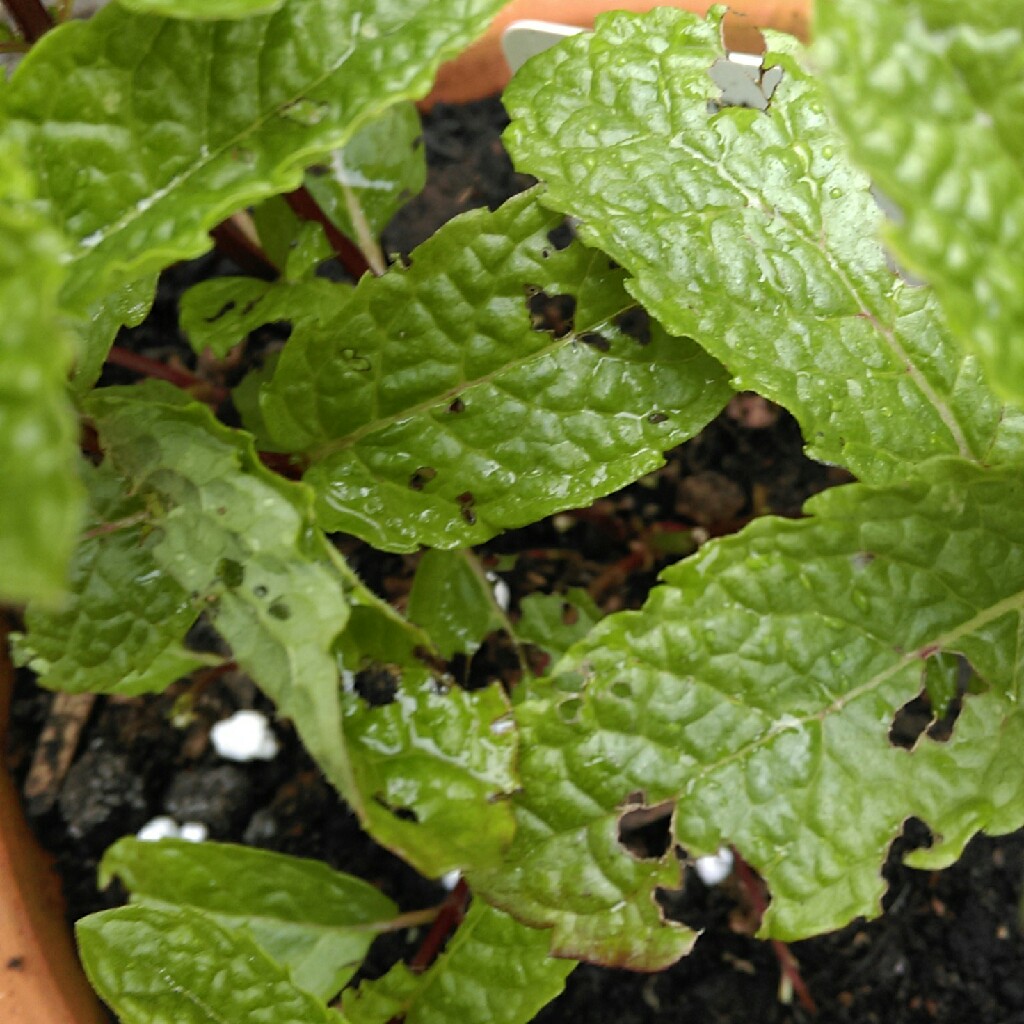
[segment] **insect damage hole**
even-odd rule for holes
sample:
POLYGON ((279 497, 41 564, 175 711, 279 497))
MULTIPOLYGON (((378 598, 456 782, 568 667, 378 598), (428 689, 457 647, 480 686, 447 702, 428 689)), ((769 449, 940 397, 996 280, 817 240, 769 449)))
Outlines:
POLYGON ((527 306, 530 317, 532 330, 549 332, 556 338, 563 338, 573 330, 576 307, 576 298, 569 294, 559 294, 551 295, 539 288, 527 285, 526 292, 527 306))
POLYGON ((783 78, 783 69, 778 65, 765 69, 759 57, 753 55, 733 53, 726 58, 717 60, 708 71, 710 77, 721 90, 721 96, 711 104, 712 112, 728 107, 739 107, 767 111, 774 93, 783 78))
POLYGON ((664 857, 672 846, 672 816, 676 805, 673 799, 647 807, 644 793, 640 792, 629 795, 623 807, 623 812, 618 821, 618 843, 636 860, 659 860, 664 857))
POLYGON ((923 737, 938 743, 947 742, 951 737, 962 709, 964 700, 969 694, 983 692, 987 687, 975 673, 968 660, 962 656, 939 651, 928 650, 924 657, 920 692, 895 712, 888 734, 889 741, 895 746, 912 751, 923 737))
POLYGON ((617 315, 613 321, 616 327, 625 335, 631 338, 641 346, 647 346, 651 340, 651 332, 650 317, 646 310, 639 306, 632 306, 617 315))
POLYGON ((566 217, 555 227, 547 233, 547 238, 556 251, 562 251, 569 247, 576 237, 573 222, 570 218, 566 217))
POLYGON ((383 794, 378 793, 373 796, 374 802, 385 809, 400 821, 415 823, 419 823, 419 818, 416 812, 411 808, 392 804, 387 801, 383 794))

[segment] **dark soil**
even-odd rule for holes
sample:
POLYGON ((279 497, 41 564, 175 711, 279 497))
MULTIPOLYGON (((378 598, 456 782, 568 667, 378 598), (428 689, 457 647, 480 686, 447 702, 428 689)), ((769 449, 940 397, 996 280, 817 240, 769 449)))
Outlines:
MULTIPOLYGON (((98 700, 77 756, 52 806, 30 817, 63 876, 70 918, 118 903, 122 893, 95 891, 95 864, 107 845, 159 813, 205 823, 213 837, 316 858, 376 883, 406 910, 437 904, 445 893, 369 840, 302 750, 286 722, 274 724, 283 749, 273 761, 230 765, 216 756, 207 741, 210 725, 239 707, 270 708, 247 677, 230 675, 179 682, 160 697, 98 700)), ((911 823, 885 868, 890 885, 885 917, 791 947, 823 1021, 856 1024, 959 1024, 974 1019, 993 1024, 1024 1024, 1024 945, 1018 909, 1024 872, 1024 834, 973 840, 959 864, 942 873, 915 872, 900 865, 899 850, 926 840, 924 830, 911 823)), ((766 512, 794 516, 810 494, 850 478, 804 459, 799 431, 790 417, 757 398, 735 400, 701 435, 670 454, 665 468, 585 511, 559 516, 498 538, 485 549, 511 588, 514 604, 534 590, 586 586, 606 610, 641 604, 659 569, 708 537, 735 531, 752 517, 766 512)), ((744 900, 735 884, 706 890, 694 876, 688 880, 687 915, 707 928, 694 953, 667 972, 649 976, 582 966, 570 977, 566 993, 537 1017, 542 1023, 632 1024, 687 1021, 798 1024, 814 1019, 796 1000, 780 1001, 778 961, 772 947, 734 929, 744 900)), ((495 100, 460 108, 440 107, 426 119, 425 137, 431 172, 426 191, 403 211, 385 237, 387 251, 406 252, 457 211, 484 204, 495 206, 529 181, 513 173, 497 138, 504 114, 495 100)), ((213 255, 165 274, 154 314, 121 342, 152 358, 194 363, 176 329, 175 302, 182 288, 205 275, 235 272, 226 259, 213 255)), ((52 700, 23 673, 16 690, 8 758, 17 779, 23 780, 52 700)), ((406 595, 415 559, 381 555, 352 540, 343 549, 367 582, 390 600, 406 595)), ((416 949, 422 934, 384 936, 372 949, 365 974, 375 976, 416 949)), ((466 682, 504 672, 502 643, 494 641, 462 673, 466 682)), ((134 379, 126 370, 112 370, 109 381, 134 379)))

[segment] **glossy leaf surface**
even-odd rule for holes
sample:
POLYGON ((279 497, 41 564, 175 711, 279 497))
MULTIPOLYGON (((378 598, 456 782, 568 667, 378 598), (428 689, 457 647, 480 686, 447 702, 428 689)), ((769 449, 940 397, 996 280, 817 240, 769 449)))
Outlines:
POLYGON ((40 176, 42 198, 73 243, 65 301, 85 308, 111 290, 209 248, 208 230, 231 213, 262 198, 296 188, 308 163, 344 144, 361 124, 401 99, 419 97, 428 90, 437 67, 478 35, 502 3, 498 0, 286 0, 275 12, 227 22, 181 20, 134 13, 115 3, 85 22, 69 23, 46 35, 24 60, 4 91, 3 108, 26 138, 31 161, 40 176))
POLYGON ((93 914, 78 921, 76 931, 83 966, 97 993, 115 1010, 122 1024, 219 1024, 257 1019, 262 1024, 343 1024, 343 1018, 293 983, 287 970, 268 956, 243 930, 227 930, 207 916, 189 908, 167 909, 137 905, 93 914))
POLYGON ((603 255, 575 243, 556 245, 561 218, 541 209, 533 192, 513 198, 496 212, 476 211, 454 220, 413 253, 411 266, 361 280, 351 300, 317 325, 303 323, 294 331, 263 396, 263 418, 281 448, 306 455, 313 462, 305 477, 318 493, 317 517, 324 529, 350 532, 385 550, 410 551, 421 545, 446 548, 470 545, 558 510, 586 504, 664 463, 662 452, 693 434, 717 412, 729 394, 720 366, 693 344, 644 323, 623 287, 623 276, 603 255))
POLYGON ((364 983, 355 991, 345 993, 343 1007, 352 1024, 384 1024, 396 1017, 404 1017, 406 1024, 527 1024, 540 1008, 560 994, 575 962, 549 957, 549 931, 526 928, 509 916, 476 900, 441 957, 422 974, 416 975, 400 963, 381 979, 364 983))
POLYGON ((964 6, 945 0, 846 0, 820 5, 817 14, 818 53, 838 121, 850 139, 852 151, 897 210, 887 233, 902 263, 933 284, 956 334, 983 358, 992 386, 1018 403, 1024 402, 1024 276, 1018 256, 1024 241, 1024 9, 1012 0, 964 6))
POLYGON ((493 865, 511 840, 513 825, 510 797, 517 784, 515 769, 517 739, 508 702, 497 683, 470 693, 430 674, 426 669, 410 667, 395 675, 392 700, 372 706, 349 690, 344 696, 344 730, 369 827, 379 842, 398 850, 424 874, 435 877, 453 869, 493 865))
POLYGON ((733 538, 712 542, 668 571, 642 611, 612 615, 596 627, 517 708, 522 754, 516 837, 502 872, 471 879, 475 890, 530 924, 554 926, 553 948, 566 955, 649 969, 666 965, 688 949, 693 934, 660 919, 653 892, 671 884, 679 869, 670 850, 661 861, 636 859, 618 840, 619 818, 630 807, 674 802, 673 835, 691 855, 710 854, 731 843, 767 882, 771 896, 762 932, 788 941, 839 927, 858 915, 877 916, 884 887, 880 866, 907 816, 918 816, 937 833, 932 848, 914 853, 914 863, 936 867, 953 861, 974 832, 1006 833, 1024 823, 1024 781, 1018 768, 1024 721, 1020 708, 1021 636, 1024 620, 1024 484, 1012 471, 983 471, 961 460, 937 460, 915 482, 878 488, 850 484, 812 499, 807 520, 759 519, 733 538), (951 654, 965 657, 987 692, 968 696, 948 742, 922 736, 912 751, 893 744, 888 734, 897 710, 927 687, 931 659, 951 654))
POLYGON ((133 901, 175 907, 189 907, 201 912, 231 932, 245 931, 270 957, 290 970, 293 983, 327 1002, 347 983, 364 958, 372 941, 399 912, 394 903, 365 881, 333 870, 320 862, 236 845, 165 840, 153 843, 125 837, 105 852, 99 868, 101 889, 117 876, 129 891, 133 901))
POLYGON ((575 36, 524 67, 504 96, 514 120, 505 139, 519 167, 547 183, 544 203, 580 219, 579 235, 608 253, 632 275, 627 287, 671 332, 693 337, 730 370, 735 387, 753 389, 787 407, 799 419, 812 456, 845 466, 870 483, 903 479, 909 466, 943 453, 987 463, 1019 458, 1020 416, 1007 417, 982 379, 974 356, 964 357, 929 290, 911 287, 890 270, 877 234, 883 216, 825 109, 820 86, 798 64, 802 53, 794 41, 774 35, 767 63, 783 70, 766 111, 719 106, 722 94, 709 72, 724 55, 717 21, 663 8, 645 17, 614 13, 601 20, 595 37, 575 36))
POLYGON ((66 587, 68 566, 82 512, 82 489, 77 477, 76 421, 64 385, 73 356, 72 341, 60 319, 57 297, 63 281, 64 243, 50 225, 31 208, 34 186, 8 138, 0 141, 0 464, 4 468, 0 492, 0 600, 21 602, 33 597, 54 602, 66 587))
POLYGON ((466 550, 444 551, 430 551, 424 553, 417 568, 409 598, 407 613, 410 619, 425 628, 443 656, 450 659, 456 652, 472 655, 489 632, 503 628, 507 621, 495 602, 493 585, 486 577, 475 555, 466 550))

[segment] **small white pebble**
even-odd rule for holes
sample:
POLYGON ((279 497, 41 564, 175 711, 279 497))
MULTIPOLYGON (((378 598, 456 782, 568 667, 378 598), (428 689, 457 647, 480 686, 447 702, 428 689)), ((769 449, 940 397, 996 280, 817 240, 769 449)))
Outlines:
POLYGON ((167 816, 156 816, 140 828, 136 835, 137 839, 146 842, 155 842, 167 838, 177 838, 181 835, 177 823, 171 818, 167 816))
POLYGON ((211 742, 218 755, 231 761, 272 760, 278 752, 279 745, 267 719, 263 714, 253 710, 239 710, 229 717, 214 724, 210 733, 211 742))
POLYGON ((179 832, 181 839, 189 842, 200 843, 206 840, 209 834, 207 826, 200 822, 186 822, 181 825, 179 832))
POLYGON ((495 577, 493 584, 493 591, 495 602, 503 611, 508 611, 510 604, 510 589, 507 583, 499 577, 495 577))
POLYGON ((733 851, 728 847, 722 847, 716 854, 699 857, 695 860, 695 869, 702 882, 707 886, 715 886, 724 881, 732 872, 734 860, 733 851))
POLYGON ((565 533, 572 529, 576 521, 574 517, 564 514, 560 514, 553 517, 552 524, 555 530, 559 533, 565 533))
POLYGON ((440 879, 440 883, 446 890, 451 891, 454 889, 461 879, 461 871, 456 869, 442 875, 440 879))

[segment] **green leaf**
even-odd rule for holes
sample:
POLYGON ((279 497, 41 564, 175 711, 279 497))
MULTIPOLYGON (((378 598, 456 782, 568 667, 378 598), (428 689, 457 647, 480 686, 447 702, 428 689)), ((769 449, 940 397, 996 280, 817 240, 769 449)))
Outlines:
POLYGON ((281 713, 292 718, 305 745, 343 796, 359 811, 360 801, 342 738, 337 669, 332 648, 348 619, 347 583, 337 555, 312 523, 311 492, 268 471, 260 462, 247 435, 217 424, 209 410, 163 382, 150 381, 133 387, 101 389, 86 400, 110 462, 155 511, 150 527, 154 535, 149 550, 163 572, 204 604, 216 630, 231 645, 234 658, 276 703, 281 713))
POLYGON ((371 885, 355 877, 331 870, 323 863, 235 845, 164 840, 156 843, 124 837, 106 851, 99 867, 99 886, 104 889, 115 876, 128 888, 133 901, 170 908, 184 906, 199 911, 230 932, 246 931, 265 953, 290 971, 292 983, 326 1001, 332 999, 354 974, 376 936, 387 929, 398 913, 396 905, 371 885))
POLYGON ((351 300, 317 323, 298 324, 262 397, 266 423, 282 449, 306 453, 313 463, 305 477, 318 493, 317 517, 324 529, 349 531, 386 550, 409 551, 421 545, 443 548, 467 546, 560 509, 584 505, 663 464, 663 451, 692 435, 718 411, 728 395, 720 367, 688 340, 629 327, 634 305, 623 289, 623 275, 603 255, 573 243, 560 250, 549 237, 561 220, 538 206, 535 192, 513 198, 496 212, 476 211, 452 221, 413 253, 411 266, 359 281, 351 300), (572 323, 561 319, 574 303, 572 323))
POLYGON ((222 1024, 256 1019, 264 1024, 343 1024, 345 1019, 293 983, 284 967, 277 964, 242 930, 229 931, 206 915, 184 907, 173 911, 147 906, 130 906, 91 915, 76 922, 76 933, 83 965, 94 988, 124 1024, 222 1024))
POLYGON ((850 140, 852 151, 897 210, 886 234, 901 262, 934 285, 953 330, 983 359, 993 388, 1020 404, 1024 398, 1024 276, 1018 256, 1024 241, 1024 127, 1021 83, 1024 79, 1024 9, 1012 0, 976 5, 953 4, 948 0, 844 0, 818 6, 817 49, 838 122, 850 140))
POLYGON ((194 351, 201 353, 208 348, 221 358, 259 326, 280 321, 295 323, 307 318, 315 319, 327 310, 332 310, 352 292, 347 285, 316 278, 270 283, 247 277, 222 277, 202 282, 187 290, 181 300, 179 316, 181 328, 185 332, 194 351))
POLYGON ((362 983, 357 990, 345 992, 343 999, 344 1012, 352 1024, 384 1024, 396 1017, 404 1017, 406 1024, 526 1024, 546 1004, 562 992, 565 979, 577 964, 549 956, 550 932, 523 927, 511 917, 475 900, 444 953, 424 973, 416 975, 400 963, 381 979, 362 983))
POLYGON ((83 470, 91 501, 86 529, 71 561, 70 599, 56 611, 30 603, 25 614, 26 634, 12 637, 15 662, 32 667, 45 687, 71 692, 116 693, 126 695, 160 691, 176 679, 202 666, 219 662, 219 658, 185 649, 183 641, 202 610, 203 603, 163 570, 153 554, 149 510, 144 499, 127 494, 125 484, 107 465, 83 470))
POLYGON ((114 3, 86 22, 69 23, 46 35, 21 64, 3 93, 3 111, 26 137, 32 164, 39 170, 42 197, 73 243, 65 301, 84 308, 111 290, 209 248, 208 229, 233 212, 260 199, 297 187, 305 167, 347 142, 360 125, 398 101, 425 95, 440 63, 473 40, 502 5, 500 0, 288 0, 276 12, 227 23, 157 18, 131 12, 114 3))
POLYGON ((0 488, 0 601, 23 601, 33 598, 53 603, 65 590, 68 564, 82 512, 83 496, 77 470, 77 425, 64 385, 73 356, 72 342, 60 316, 57 297, 63 281, 64 244, 55 229, 30 206, 35 186, 19 161, 12 141, 6 137, 0 146, 0 404, 0 463, 3 467, 3 482, 0 488))
POLYGON ((664 966, 687 950, 693 934, 660 920, 653 893, 679 873, 672 849, 659 860, 639 860, 618 841, 619 819, 633 806, 673 805, 673 838, 694 856, 732 843, 765 880, 772 895, 761 933, 788 941, 839 927, 858 915, 876 916, 884 888, 880 867, 907 817, 918 816, 937 833, 934 847, 914 854, 915 863, 937 866, 954 860, 974 832, 1005 833, 1024 823, 1024 777, 1017 768, 1024 724, 1020 703, 1024 665, 1019 637, 1024 626, 1024 485, 1017 474, 940 458, 909 483, 875 488, 857 484, 832 490, 809 501, 805 521, 760 518, 735 537, 713 542, 669 570, 642 610, 610 616, 567 654, 553 679, 538 684, 516 711, 522 741, 516 837, 502 870, 471 878, 475 891, 532 925, 554 927, 553 949, 565 955, 648 969, 664 966), (967 696, 951 738, 943 743, 925 735, 911 751, 894 745, 888 736, 896 711, 928 686, 930 660, 944 654, 962 654, 988 690, 967 696))
POLYGON ((571 588, 564 594, 531 594, 521 601, 521 617, 515 628, 516 634, 521 640, 533 644, 549 655, 553 662, 557 662, 573 644, 582 638, 602 617, 602 612, 587 592, 581 588, 571 588))
POLYGON ((119 0, 120 4, 127 9, 138 13, 192 20, 238 19, 277 11, 285 0, 119 0))
POLYGON ((156 294, 157 278, 152 276, 123 285, 100 300, 80 325, 78 354, 72 374, 71 387, 76 396, 82 396, 95 385, 118 332, 122 326, 137 327, 150 312, 156 294))
POLYGON ((882 218, 865 176, 852 167, 842 138, 827 116, 819 84, 800 67, 797 43, 775 34, 764 65, 783 69, 767 110, 719 107, 721 92, 708 71, 724 56, 717 14, 704 21, 684 12, 664 8, 645 16, 614 14, 601 18, 595 35, 574 37, 528 63, 505 93, 504 101, 514 119, 505 139, 519 168, 546 181, 545 204, 580 219, 579 236, 605 251, 631 274, 627 287, 671 332, 692 337, 729 368, 735 388, 750 388, 784 405, 797 416, 813 457, 847 466, 861 479, 878 483, 903 479, 909 467, 932 456, 950 454, 985 463, 1018 459, 1022 417, 1007 417, 981 378, 980 367, 952 340, 931 290, 907 286, 890 270, 876 234, 882 218))
POLYGON ((422 874, 435 877, 454 869, 494 865, 511 840, 513 823, 509 798, 517 783, 515 768, 517 739, 507 699, 497 684, 470 693, 450 684, 421 666, 396 674, 394 700, 374 707, 355 694, 351 676, 344 697, 344 731, 369 826, 376 840, 402 853, 422 874))
POLYGON ((496 604, 492 585, 486 578, 474 554, 467 550, 444 551, 429 551, 424 553, 417 568, 409 598, 407 610, 408 617, 426 630, 443 656, 449 659, 457 652, 472 655, 489 633, 505 628, 509 625, 504 614, 496 604))
POLYGON ((377 240, 398 209, 410 198, 422 191, 426 180, 426 163, 421 124, 417 110, 412 103, 400 103, 393 106, 358 130, 345 147, 332 152, 326 161, 308 170, 305 179, 306 188, 335 225, 349 238, 357 242, 364 252, 368 249, 379 251, 377 240))

